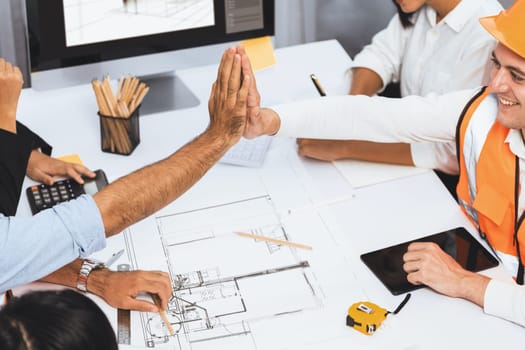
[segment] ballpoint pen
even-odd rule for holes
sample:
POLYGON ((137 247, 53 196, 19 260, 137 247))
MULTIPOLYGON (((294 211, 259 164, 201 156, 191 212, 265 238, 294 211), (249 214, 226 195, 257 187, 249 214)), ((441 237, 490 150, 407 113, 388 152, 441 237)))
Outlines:
POLYGON ((122 249, 121 250, 115 253, 109 258, 105 264, 106 267, 109 267, 114 263, 122 256, 125 251, 126 250, 122 249))
POLYGON ((321 97, 326 96, 326 94, 319 81, 315 74, 311 74, 310 77, 312 81, 320 95, 321 97))

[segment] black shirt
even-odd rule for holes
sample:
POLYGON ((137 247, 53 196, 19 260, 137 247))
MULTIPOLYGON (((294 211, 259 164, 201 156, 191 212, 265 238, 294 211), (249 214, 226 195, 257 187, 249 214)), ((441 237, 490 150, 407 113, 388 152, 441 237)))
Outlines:
POLYGON ((17 135, 0 128, 0 213, 6 216, 11 216, 15 215, 21 194, 22 186, 26 172, 29 158, 32 150, 40 148, 43 153, 50 155, 52 148, 45 141, 22 124, 17 121, 17 135))

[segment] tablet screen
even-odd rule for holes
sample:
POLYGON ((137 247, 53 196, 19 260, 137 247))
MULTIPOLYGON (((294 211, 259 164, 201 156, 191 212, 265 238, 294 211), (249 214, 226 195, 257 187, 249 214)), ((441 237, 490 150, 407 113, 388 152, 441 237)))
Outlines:
POLYGON ((389 290, 392 294, 396 295, 420 288, 425 287, 422 285, 412 285, 406 278, 407 274, 403 269, 403 256, 406 251, 409 244, 413 242, 435 242, 447 253, 453 257, 463 268, 475 272, 490 268, 498 265, 498 260, 491 255, 485 248, 462 227, 459 227, 454 229, 442 232, 425 237, 378 250, 361 255, 361 259, 389 290))

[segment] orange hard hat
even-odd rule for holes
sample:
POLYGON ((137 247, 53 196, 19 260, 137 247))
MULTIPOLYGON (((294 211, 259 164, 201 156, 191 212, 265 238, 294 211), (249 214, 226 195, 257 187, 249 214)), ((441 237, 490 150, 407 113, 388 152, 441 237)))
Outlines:
POLYGON ((480 22, 483 27, 501 43, 525 59, 525 37, 524 33, 525 29, 525 0, 516 0, 507 10, 503 10, 496 16, 491 16, 480 18, 480 22))

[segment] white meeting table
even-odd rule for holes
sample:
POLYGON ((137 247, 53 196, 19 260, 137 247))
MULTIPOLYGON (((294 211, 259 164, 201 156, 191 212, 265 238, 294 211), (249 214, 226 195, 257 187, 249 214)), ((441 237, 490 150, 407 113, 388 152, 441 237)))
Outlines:
MULTIPOLYGON (((277 330, 272 336, 265 336, 264 321, 250 320, 251 339, 241 347, 249 349, 384 349, 522 349, 525 342, 525 328, 485 314, 482 309, 464 300, 445 297, 425 288, 414 291, 411 299, 399 314, 389 316, 381 328, 372 336, 363 335, 345 325, 346 310, 354 301, 369 300, 392 311, 400 302, 403 296, 393 296, 360 261, 359 254, 458 226, 464 226, 474 232, 450 195, 432 171, 426 173, 355 189, 341 176, 332 164, 303 159, 296 154, 295 140, 274 138, 263 168, 258 169, 242 168, 219 163, 210 170, 202 180, 174 203, 174 209, 202 208, 253 196, 269 195, 276 206, 279 218, 294 241, 313 245, 312 252, 293 252, 301 261, 308 260, 318 288, 320 304, 306 309, 299 315, 273 315, 273 324, 277 330), (312 319, 311 323, 302 324, 300 319, 312 319), (313 223, 311 229, 304 226, 304 221, 313 223), (269 340, 274 334, 278 344, 269 340)), ((90 169, 104 169, 110 181, 170 154, 204 130, 208 123, 207 100, 217 69, 216 65, 177 71, 178 75, 202 101, 198 107, 145 116, 140 119, 140 144, 129 157, 101 152, 99 125, 95 101, 90 84, 49 91, 24 90, 19 105, 19 119, 53 145, 53 154, 57 156, 76 153, 90 169)), ((330 40, 275 50, 277 65, 256 73, 263 106, 319 96, 308 76, 315 73, 329 96, 348 92, 349 77, 346 71, 352 61, 336 40, 330 40)), ((232 348, 232 344, 209 341, 185 343, 171 348, 181 349, 232 348)), ((116 311, 98 298, 93 297, 106 313, 112 324, 116 325, 116 311)), ((484 273, 497 278, 510 279, 500 266, 484 273)), ((31 215, 24 195, 17 215, 31 215)), ((113 252, 108 248, 99 255, 103 257, 113 252)), ((24 189, 33 182, 26 179, 24 189)), ((277 298, 280 291, 271 290, 277 298)))

